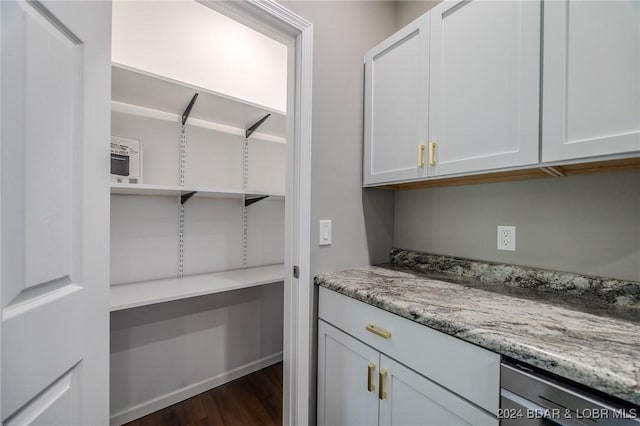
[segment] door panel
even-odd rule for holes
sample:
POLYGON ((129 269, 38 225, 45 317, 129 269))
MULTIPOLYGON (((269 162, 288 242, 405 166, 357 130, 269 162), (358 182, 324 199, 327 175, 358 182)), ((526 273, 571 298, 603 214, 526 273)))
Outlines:
POLYGON ((29 287, 60 280, 71 281, 71 255, 72 225, 75 220, 72 203, 72 182, 82 177, 73 171, 79 170, 73 159, 73 153, 79 149, 78 120, 77 114, 83 109, 80 86, 83 79, 79 65, 82 47, 77 38, 58 27, 53 19, 47 19, 32 8, 26 8, 23 17, 24 75, 19 95, 22 102, 22 127, 24 156, 12 159, 24 166, 25 246, 25 284, 29 287), (42 102, 46 98, 57 102, 42 102), (47 176, 56 178, 45 180, 47 176))
POLYGON ((77 384, 79 371, 78 373, 77 367, 65 374, 51 385, 51 386, 24 407, 9 420, 5 424, 6 426, 31 425, 80 425, 79 406, 80 402, 79 397, 79 392, 77 384))
POLYGON ((365 129, 364 184, 370 184, 422 177, 426 176, 426 169, 418 166, 417 151, 419 144, 426 144, 428 119, 428 41, 429 15, 427 14, 407 26, 368 53, 365 59, 366 65, 365 88, 365 129))
POLYGON ((79 341, 78 324, 82 324, 85 319, 76 305, 82 303, 81 289, 69 292, 65 290, 47 294, 35 301, 30 301, 3 309, 2 337, 3 341, 2 376, 3 415, 6 416, 16 411, 36 395, 51 385, 68 370, 83 359, 83 342, 79 341))
POLYGON ((386 393, 386 398, 380 400, 380 426, 454 425, 487 425, 498 426, 498 420, 476 407, 424 377, 389 358, 381 354, 380 368, 381 372, 387 371, 383 386, 386 393))
POLYGON ((376 426, 378 422, 378 402, 376 388, 370 391, 368 387, 367 374, 371 374, 374 384, 377 377, 378 352, 324 322, 319 319, 318 326, 318 426, 376 426), (370 372, 368 367, 371 362, 375 365, 370 372))
POLYGON ((543 161, 553 161, 636 151, 640 149, 640 3, 636 1, 607 1, 573 2, 564 1, 545 4, 543 115, 543 161))
POLYGON ((51 3, 8 1, 0 4, 2 40, 1 75, 1 172, 2 178, 1 219, 2 391, 2 420, 10 424, 37 423, 80 424, 107 422, 108 354, 108 171, 110 48, 110 2, 55 2, 51 3))
POLYGON ((432 10, 431 31, 430 140, 437 142, 436 164, 429 172, 434 175, 442 175, 537 163, 539 144, 538 129, 539 105, 540 1, 516 2, 462 1, 442 3, 432 10))

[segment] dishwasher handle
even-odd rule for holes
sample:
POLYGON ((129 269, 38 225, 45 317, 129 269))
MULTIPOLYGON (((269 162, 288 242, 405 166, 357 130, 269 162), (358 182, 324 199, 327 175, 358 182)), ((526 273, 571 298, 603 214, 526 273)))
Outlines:
POLYGON ((505 426, 572 426, 576 424, 563 418, 562 413, 560 409, 544 407, 532 401, 526 399, 506 389, 502 388, 500 392, 501 399, 499 415, 500 425, 505 426))

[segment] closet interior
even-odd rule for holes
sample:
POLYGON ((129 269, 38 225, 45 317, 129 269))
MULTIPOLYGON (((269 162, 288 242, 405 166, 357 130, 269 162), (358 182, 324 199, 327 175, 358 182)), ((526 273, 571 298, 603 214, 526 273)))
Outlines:
MULTIPOLYGON (((111 336, 110 379, 111 423, 120 425, 282 360, 283 329, 284 219, 286 148, 286 112, 165 75, 162 71, 116 62, 112 66, 111 215, 111 336)), ((222 20, 219 14, 198 3, 201 12, 222 20)), ((214 59, 224 64, 224 57, 214 59)))

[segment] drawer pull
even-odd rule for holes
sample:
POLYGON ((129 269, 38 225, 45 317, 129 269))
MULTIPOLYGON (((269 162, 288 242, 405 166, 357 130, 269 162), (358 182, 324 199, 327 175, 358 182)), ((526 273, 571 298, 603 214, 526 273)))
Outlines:
POLYGON ((387 370, 386 369, 382 369, 379 373, 379 392, 378 396, 380 400, 382 400, 386 399, 387 395, 386 391, 384 389, 384 380, 387 374, 387 370))
POLYGON ((377 328, 372 324, 367 324, 366 326, 366 330, 376 335, 385 339, 387 339, 391 338, 391 333, 387 331, 381 330, 377 328))
POLYGON ((424 159, 424 155, 425 145, 423 144, 419 144, 418 147, 418 154, 417 152, 418 158, 418 162, 417 160, 418 167, 424 167, 425 164, 424 159))
POLYGON ((367 388, 368 392, 373 392, 375 389, 374 379, 373 377, 375 369, 375 364, 372 362, 368 364, 368 370, 367 375, 368 373, 367 388))
POLYGON ((431 166, 435 166, 436 164, 435 152, 436 146, 436 142, 433 142, 433 141, 429 143, 429 152, 428 150, 429 163, 431 166))

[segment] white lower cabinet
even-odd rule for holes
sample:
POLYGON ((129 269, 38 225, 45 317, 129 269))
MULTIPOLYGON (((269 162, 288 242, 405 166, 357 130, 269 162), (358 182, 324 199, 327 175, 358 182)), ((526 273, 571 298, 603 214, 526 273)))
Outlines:
POLYGON ((498 419, 491 413, 497 413, 499 394, 499 355, 321 287, 319 303, 318 342, 318 426, 359 425, 452 426, 459 425, 498 425, 498 419))
POLYGON ((318 330, 319 341, 318 350, 318 425, 335 425, 374 426, 378 424, 378 395, 375 390, 377 379, 377 368, 379 361, 379 353, 375 350, 322 321, 319 321, 318 330), (369 390, 368 385, 369 381, 374 388, 369 390))
POLYGON ((379 426, 404 425, 498 425, 497 419, 445 389, 430 380, 388 357, 380 354, 380 370, 383 374, 383 389, 386 394, 379 404, 379 426))

